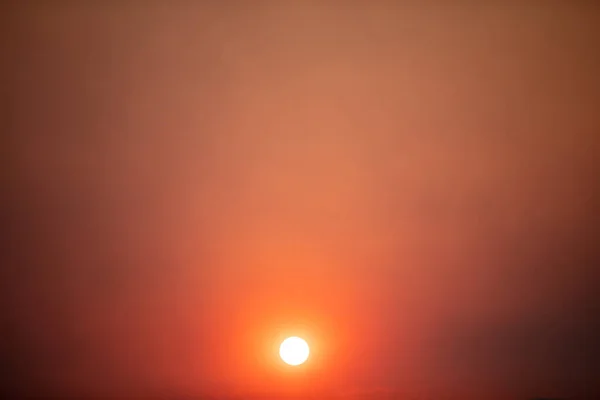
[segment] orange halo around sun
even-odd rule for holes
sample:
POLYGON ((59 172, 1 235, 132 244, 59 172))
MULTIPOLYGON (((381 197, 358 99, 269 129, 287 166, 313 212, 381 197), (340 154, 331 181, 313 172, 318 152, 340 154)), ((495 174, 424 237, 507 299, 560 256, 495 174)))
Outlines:
POLYGON ((302 364, 307 360, 310 352, 309 347, 306 341, 301 338, 297 337, 289 337, 282 342, 280 346, 279 353, 282 360, 286 363, 290 365, 295 366, 302 364))

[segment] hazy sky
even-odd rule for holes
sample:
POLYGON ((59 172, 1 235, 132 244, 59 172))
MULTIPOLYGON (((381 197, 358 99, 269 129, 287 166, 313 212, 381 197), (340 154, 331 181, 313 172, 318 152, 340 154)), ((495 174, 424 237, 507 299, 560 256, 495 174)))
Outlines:
POLYGON ((385 1, 160 2, 38 1, 2 6, 2 132, 3 224, 8 252, 0 277, 2 298, 1 390, 13 395, 190 395, 272 397, 290 395, 351 399, 514 399, 544 396, 592 398, 599 393, 595 378, 600 376, 599 249, 600 137, 600 9, 589 2, 497 3, 422 4, 385 1), (312 359, 299 369, 284 368, 274 350, 282 337, 298 333, 311 343, 312 359))

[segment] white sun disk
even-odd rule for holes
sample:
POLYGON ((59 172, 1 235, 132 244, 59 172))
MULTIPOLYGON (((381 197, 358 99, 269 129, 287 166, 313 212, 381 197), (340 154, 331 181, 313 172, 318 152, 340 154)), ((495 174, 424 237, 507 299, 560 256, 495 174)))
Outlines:
POLYGON ((279 352, 280 356, 284 362, 290 365, 295 366, 299 365, 305 362, 308 358, 310 350, 308 345, 304 339, 297 337, 289 337, 282 342, 280 346, 279 352))

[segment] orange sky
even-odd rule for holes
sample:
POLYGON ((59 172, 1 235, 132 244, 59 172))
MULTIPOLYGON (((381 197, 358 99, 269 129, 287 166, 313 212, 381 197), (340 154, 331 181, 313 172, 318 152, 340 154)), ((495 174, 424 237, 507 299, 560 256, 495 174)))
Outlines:
POLYGON ((0 351, 8 395, 198 395, 273 398, 284 394, 320 398, 525 398, 548 395, 593 398, 600 350, 595 342, 600 323, 591 311, 599 304, 596 281, 600 150, 599 9, 584 2, 549 2, 539 5, 395 5, 390 2, 281 2, 256 2, 103 5, 99 2, 33 2, 4 6, 2 81, 8 95, 8 132, 3 159, 11 249, 2 278, 3 314, 7 335, 0 351), (275 350, 286 334, 304 336, 312 347, 310 362, 298 369, 285 368, 275 350))

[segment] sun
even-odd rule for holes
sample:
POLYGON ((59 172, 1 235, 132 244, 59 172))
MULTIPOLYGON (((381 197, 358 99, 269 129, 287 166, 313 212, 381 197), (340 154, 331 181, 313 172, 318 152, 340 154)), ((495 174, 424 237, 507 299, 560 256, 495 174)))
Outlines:
POLYGON ((310 352, 309 347, 306 341, 301 338, 297 337, 289 337, 282 342, 280 346, 279 352, 280 356, 284 362, 290 365, 295 366, 302 364, 307 360, 310 352))

